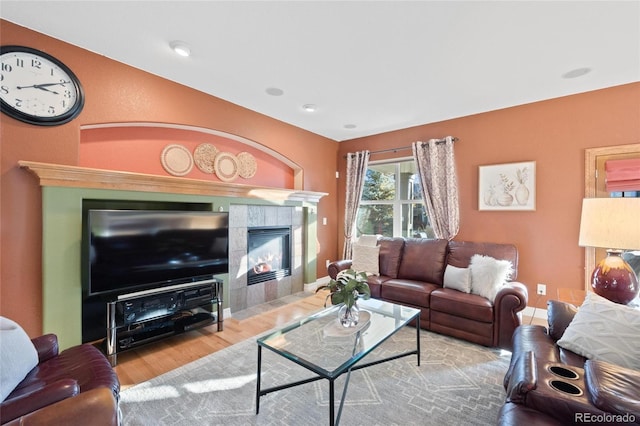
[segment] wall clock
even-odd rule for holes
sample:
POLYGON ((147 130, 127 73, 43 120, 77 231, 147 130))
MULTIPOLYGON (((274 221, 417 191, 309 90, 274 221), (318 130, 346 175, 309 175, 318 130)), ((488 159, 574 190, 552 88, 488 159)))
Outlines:
POLYGON ((0 98, 2 112, 14 118, 30 124, 50 126, 64 124, 76 117, 81 111, 84 105, 84 94, 78 79, 68 67, 55 58, 48 54, 32 48, 20 46, 0 46, 1 75, 0 80, 0 98))

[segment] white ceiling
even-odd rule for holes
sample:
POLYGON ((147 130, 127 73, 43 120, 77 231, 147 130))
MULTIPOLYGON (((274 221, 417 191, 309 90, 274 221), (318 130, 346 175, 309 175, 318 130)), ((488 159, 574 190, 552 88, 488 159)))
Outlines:
POLYGON ((640 1, 316 1, 0 1, 0 14, 2 18, 321 135, 340 141, 542 100, 640 81, 640 1), (190 58, 177 57, 168 47, 171 40, 185 41, 193 51, 190 58), (561 75, 584 66, 593 70, 580 78, 566 79, 561 75), (282 88, 283 96, 267 95, 266 88, 282 88), (303 111, 303 104, 318 105, 315 114, 303 111))

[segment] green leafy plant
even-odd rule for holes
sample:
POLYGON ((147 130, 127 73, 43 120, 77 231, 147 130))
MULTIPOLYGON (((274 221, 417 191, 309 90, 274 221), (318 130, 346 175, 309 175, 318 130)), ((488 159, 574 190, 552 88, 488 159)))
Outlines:
POLYGON ((358 272, 352 269, 341 270, 337 275, 335 280, 331 279, 328 285, 319 287, 317 291, 326 288, 330 289, 330 294, 326 297, 331 299, 332 304, 337 305, 343 303, 349 308, 353 306, 359 297, 366 299, 370 299, 370 289, 367 282, 367 276, 365 272, 358 272))

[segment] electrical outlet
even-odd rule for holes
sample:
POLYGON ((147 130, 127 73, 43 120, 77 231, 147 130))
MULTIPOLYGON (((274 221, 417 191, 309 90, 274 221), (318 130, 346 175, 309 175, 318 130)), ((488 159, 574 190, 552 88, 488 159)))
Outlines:
POLYGON ((540 295, 546 295, 546 284, 538 283, 537 286, 537 294, 540 295))
POLYGON ((326 261, 326 267, 328 267, 330 263, 330 261, 328 258, 326 261))

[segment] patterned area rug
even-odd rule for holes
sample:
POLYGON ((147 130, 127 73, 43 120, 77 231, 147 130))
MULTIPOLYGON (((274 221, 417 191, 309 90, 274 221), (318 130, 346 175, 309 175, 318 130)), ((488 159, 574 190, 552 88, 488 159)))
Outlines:
MULTIPOLYGON (((495 424, 499 409, 506 400, 502 382, 511 354, 424 331, 421 335, 421 366, 416 366, 416 356, 410 356, 354 371, 351 376, 340 425, 480 425, 495 424)), ((256 339, 252 338, 121 392, 121 407, 124 425, 292 425, 299 426, 329 424, 328 394, 329 384, 326 379, 267 394, 260 399, 260 414, 255 414, 257 348, 256 339)), ((267 350, 263 350, 262 389, 313 376, 309 371, 267 350)), ((383 358, 415 348, 415 329, 405 327, 367 356, 365 361, 383 358)), ((344 384, 344 375, 336 381, 336 402, 340 397, 344 384)))

